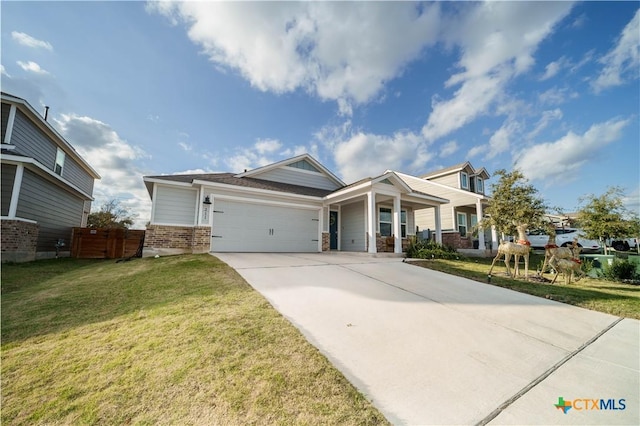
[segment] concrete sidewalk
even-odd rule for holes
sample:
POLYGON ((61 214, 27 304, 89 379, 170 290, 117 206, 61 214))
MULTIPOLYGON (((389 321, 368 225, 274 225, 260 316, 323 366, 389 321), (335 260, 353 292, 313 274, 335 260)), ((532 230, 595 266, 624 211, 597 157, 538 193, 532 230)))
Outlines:
POLYGON ((639 424, 640 378, 640 322, 587 310, 402 263, 401 259, 342 254, 215 254, 233 267, 303 333, 393 424, 639 424), (590 410, 584 400, 605 399, 605 408, 612 408, 610 398, 619 409, 624 398, 625 409, 590 410), (577 403, 565 413, 554 406, 560 398, 577 403))

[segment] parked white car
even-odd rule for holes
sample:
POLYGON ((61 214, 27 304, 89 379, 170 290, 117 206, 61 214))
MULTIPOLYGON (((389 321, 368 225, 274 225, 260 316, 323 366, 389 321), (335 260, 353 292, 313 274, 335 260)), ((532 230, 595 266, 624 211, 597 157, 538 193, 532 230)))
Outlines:
MULTIPOLYGON (((556 245, 562 247, 570 246, 573 242, 575 238, 577 238, 578 244, 582 249, 582 253, 591 252, 599 252, 601 249, 601 244, 597 241, 584 238, 581 233, 581 230, 574 228, 560 228, 556 230, 556 245)), ((526 232, 532 248, 537 249, 544 249, 548 242, 549 238, 546 230, 539 229, 526 232)))

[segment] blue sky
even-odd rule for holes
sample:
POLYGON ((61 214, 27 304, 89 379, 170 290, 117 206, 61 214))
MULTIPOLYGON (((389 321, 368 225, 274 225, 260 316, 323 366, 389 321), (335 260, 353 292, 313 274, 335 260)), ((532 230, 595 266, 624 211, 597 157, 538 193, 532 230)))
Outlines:
POLYGON ((1 2, 2 90, 26 99, 39 112, 50 106, 50 120, 103 177, 96 183, 94 209, 114 197, 136 214, 139 228, 149 219, 150 203, 141 176, 185 172, 241 171, 308 152, 348 183, 390 169, 417 175, 466 161, 489 170, 520 168, 549 204, 569 212, 578 209, 580 196, 603 193, 609 185, 623 186, 628 207, 640 211, 640 85, 640 14, 637 2, 438 2, 434 3, 384 2, 187 2, 1 2))

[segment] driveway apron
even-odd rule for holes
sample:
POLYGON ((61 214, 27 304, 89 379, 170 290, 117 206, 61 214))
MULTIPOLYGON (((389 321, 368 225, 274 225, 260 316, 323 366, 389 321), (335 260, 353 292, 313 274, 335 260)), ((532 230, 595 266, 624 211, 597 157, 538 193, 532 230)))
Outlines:
POLYGON ((215 255, 233 267, 280 312, 288 318, 393 424, 639 424, 640 378, 640 326, 638 321, 587 310, 410 265, 397 258, 379 258, 350 254, 251 254, 221 253, 215 255), (604 409, 596 409, 581 400, 605 400, 604 409), (559 398, 574 402, 573 409, 557 409, 559 398))

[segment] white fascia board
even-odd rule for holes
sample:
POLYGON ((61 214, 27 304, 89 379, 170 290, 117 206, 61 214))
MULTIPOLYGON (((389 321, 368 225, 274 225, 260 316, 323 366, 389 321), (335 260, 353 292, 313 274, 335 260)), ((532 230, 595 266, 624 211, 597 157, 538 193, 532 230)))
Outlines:
POLYGON ((425 200, 430 202, 429 205, 439 205, 448 204, 450 200, 439 197, 427 195, 421 193, 411 192, 405 195, 408 197, 416 198, 420 200, 425 200))
POLYGON ((63 150, 77 161, 95 179, 102 179, 95 169, 94 170, 85 159, 81 157, 74 147, 61 136, 56 129, 37 112, 33 108, 26 100, 6 94, 2 94, 1 99, 5 101, 20 107, 31 119, 39 127, 47 133, 48 132, 63 150))
POLYGON ((154 196, 155 194, 153 188, 153 184, 158 184, 162 186, 171 186, 186 187, 190 188, 193 186, 192 183, 179 182, 175 181, 145 177, 142 178, 144 182, 151 199, 154 200, 154 196))
POLYGON ((243 193, 249 193, 265 195, 270 195, 302 200, 317 201, 322 201, 322 197, 311 196, 278 191, 246 187, 235 185, 226 184, 195 179, 192 184, 194 185, 201 185, 210 188, 218 188, 227 190, 242 194, 243 193))
POLYGON ((398 176, 397 172, 391 170, 387 170, 384 174, 372 180, 372 183, 377 183, 382 181, 386 179, 390 179, 390 181, 394 182, 400 186, 401 186, 403 190, 407 192, 411 192, 412 190, 408 184, 398 176))
POLYGON ((19 217, 1 216, 0 215, 0 220, 12 220, 24 222, 28 223, 37 224, 38 222, 34 220, 19 217))
POLYGON ((418 180, 421 184, 425 183, 436 187, 457 192, 462 194, 467 195, 473 198, 481 199, 483 201, 489 201, 489 198, 482 194, 479 194, 472 192, 449 186, 439 183, 427 180, 427 179, 420 178, 405 174, 396 172, 404 179, 405 177, 409 180, 414 179, 418 180))
POLYGON ((0 157, 3 163, 16 165, 21 164, 34 166, 33 168, 44 174, 48 177, 54 180, 62 183, 69 188, 83 196, 89 200, 94 201, 92 194, 88 194, 64 178, 54 173, 53 171, 46 168, 40 163, 31 157, 15 156, 13 155, 1 154, 0 157))
POLYGON ((340 198, 350 193, 356 193, 353 197, 362 195, 362 189, 370 189, 372 186, 372 181, 368 180, 357 185, 350 187, 341 189, 331 193, 325 196, 324 199, 328 201, 333 201, 333 199, 340 198))
POLYGON ((143 181, 146 182, 152 183, 163 184, 169 186, 173 186, 192 187, 193 185, 192 183, 188 182, 181 182, 169 180, 153 178, 145 177, 143 177, 143 181))

